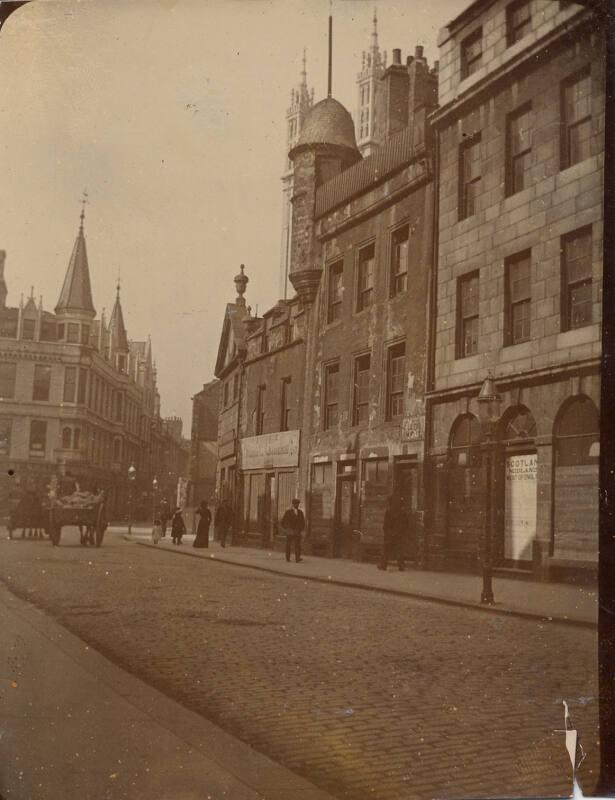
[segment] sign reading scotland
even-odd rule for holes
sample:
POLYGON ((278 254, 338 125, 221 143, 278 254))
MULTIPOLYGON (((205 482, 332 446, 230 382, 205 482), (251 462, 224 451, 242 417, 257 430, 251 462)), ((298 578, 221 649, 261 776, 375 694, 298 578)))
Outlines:
POLYGON ((241 451, 241 469, 246 470, 253 470, 266 468, 293 467, 298 466, 299 456, 299 442, 300 430, 274 433, 244 438, 240 441, 241 451))

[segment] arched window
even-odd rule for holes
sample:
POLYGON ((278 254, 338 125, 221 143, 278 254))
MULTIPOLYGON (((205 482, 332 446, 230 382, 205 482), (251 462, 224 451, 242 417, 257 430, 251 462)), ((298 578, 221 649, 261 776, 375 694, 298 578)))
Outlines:
POLYGON ((482 439, 480 423, 476 417, 469 413, 457 418, 452 427, 449 443, 448 498, 447 550, 452 555, 471 560, 477 559, 478 545, 484 515, 482 468, 480 444, 482 439))
POLYGON ((78 450, 80 445, 80 430, 79 428, 75 428, 73 434, 73 449, 78 450))
POLYGON ((599 457, 599 413, 591 399, 585 396, 579 396, 571 401, 562 409, 556 424, 556 466, 566 466, 586 464, 597 464, 599 457))
POLYGON ((532 414, 525 406, 520 405, 509 411, 503 418, 501 429, 501 438, 506 441, 510 442, 534 439, 537 433, 536 423, 532 414))
POLYGON ((65 427, 62 431, 62 449, 71 449, 71 444, 72 433, 70 427, 65 427))
POLYGON ((596 562, 598 555, 599 443, 599 413, 591 399, 581 394, 565 403, 556 419, 554 445, 554 492, 553 553, 555 557, 573 561, 596 562))

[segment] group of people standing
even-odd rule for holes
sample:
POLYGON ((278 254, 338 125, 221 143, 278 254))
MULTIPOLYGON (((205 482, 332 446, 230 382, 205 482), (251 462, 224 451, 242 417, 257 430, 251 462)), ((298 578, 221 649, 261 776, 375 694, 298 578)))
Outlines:
MULTIPOLYGON (((152 540, 156 545, 166 534, 168 525, 170 520, 172 541, 174 545, 181 545, 183 536, 187 531, 181 508, 177 507, 172 513, 167 501, 163 500, 160 504, 157 517, 154 521, 152 540)), ((212 514, 207 501, 202 500, 195 512, 199 517, 195 539, 192 547, 199 548, 207 548, 209 544, 209 532, 212 520, 212 514)), ((233 512, 229 502, 225 500, 219 504, 215 514, 214 523, 216 535, 222 546, 226 547, 226 539, 233 520, 233 512)))
MULTIPOLYGON (((397 559, 399 570, 404 571, 410 521, 399 493, 395 492, 388 497, 383 522, 383 547, 382 556, 378 563, 378 569, 387 570, 389 560, 397 559)), ((300 507, 299 499, 295 498, 280 520, 280 528, 285 537, 285 551, 286 561, 290 563, 293 550, 296 562, 301 562, 302 536, 305 526, 305 516, 300 507)), ((158 518, 154 522, 152 537, 155 544, 165 535, 169 519, 171 523, 171 537, 174 545, 181 545, 183 535, 187 532, 181 508, 178 508, 171 514, 167 501, 163 500, 160 505, 158 518)), ((226 546, 227 537, 233 521, 233 509, 228 500, 223 500, 218 506, 213 519, 215 533, 222 547, 226 546)), ((212 514, 207 502, 202 500, 195 512, 199 517, 193 548, 208 548, 212 514)))

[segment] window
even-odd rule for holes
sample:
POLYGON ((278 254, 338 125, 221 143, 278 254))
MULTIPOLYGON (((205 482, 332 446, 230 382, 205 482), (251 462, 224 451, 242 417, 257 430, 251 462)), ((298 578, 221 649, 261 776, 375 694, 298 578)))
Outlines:
POLYGON ((343 262, 341 260, 329 266, 328 294, 327 303, 327 322, 331 323, 341 318, 343 291, 343 262))
POLYGON ((579 396, 568 403, 561 414, 556 428, 556 467, 598 463, 599 457, 599 414, 593 402, 587 396, 579 396))
POLYGON ((126 372, 126 356, 123 354, 118 354, 118 370, 121 372, 126 372))
POLYGON ((86 395, 87 377, 87 370, 84 368, 80 368, 79 371, 78 381, 77 402, 81 404, 85 404, 86 395))
POLYGON ((51 378, 51 367, 46 365, 35 365, 34 370, 33 392, 32 399, 36 401, 48 401, 49 399, 51 378))
POLYGON ((339 416, 339 362, 326 365, 324 379, 325 401, 324 428, 328 429, 337 425, 339 416))
POLYGON ((80 444, 80 428, 75 428, 73 432, 73 449, 75 450, 79 450, 80 444))
POLYGON ((530 340, 531 292, 531 252, 528 251, 508 259, 505 265, 506 281, 505 297, 506 301, 506 345, 511 345, 530 340))
POLYGON ((501 438, 506 442, 521 441, 536 438, 537 430, 535 419, 527 407, 520 405, 512 409, 501 424, 502 432, 501 438))
POLYGON ((89 345, 90 339, 90 326, 86 325, 81 325, 81 343, 84 345, 89 345))
POLYGON ((47 429, 47 423, 44 421, 36 420, 32 420, 30 424, 30 439, 29 446, 30 456, 45 457, 47 429))
POLYGON ((520 0, 522 1, 513 3, 507 7, 507 39, 508 47, 520 40, 531 31, 531 16, 530 3, 526 0, 520 0))
POLYGON ((459 220, 472 216, 476 213, 476 203, 481 183, 481 163, 480 152, 481 138, 480 134, 475 134, 460 146, 459 167, 459 220))
POLYGON ((123 394, 120 392, 115 392, 115 421, 119 422, 123 422, 123 394))
POLYGON ((69 402, 73 403, 75 399, 77 376, 77 367, 65 367, 65 372, 64 391, 63 398, 64 402, 69 402))
POLYGON ((41 325, 41 333, 40 337, 41 341, 56 341, 58 337, 57 332, 57 327, 55 321, 47 320, 43 319, 41 325))
POLYGON ((359 250, 358 261, 358 268, 357 311, 359 312, 370 307, 373 302, 374 274, 375 250, 373 243, 359 250))
POLYGON ((527 105, 510 116, 508 120, 507 153, 507 162, 508 166, 507 173, 507 195, 512 195, 526 188, 529 184, 529 171, 531 164, 531 131, 530 127, 531 119, 531 107, 527 105))
POLYGON ((389 479, 389 464, 388 459, 384 458, 365 460, 362 463, 362 478, 363 482, 387 486, 389 479))
POLYGON ((408 264, 409 236, 409 226, 407 224, 393 233, 392 239, 391 258, 391 272, 390 295, 394 296, 407 290, 408 264))
POLYGON ((62 431, 62 449, 71 449, 71 444, 72 433, 70 427, 64 427, 62 431))
POLYGON ((280 431, 286 431, 290 430, 290 419, 291 411, 290 396, 291 378, 288 377, 281 380, 281 408, 280 431))
POLYGON ((266 385, 262 383, 258 388, 256 414, 256 418, 255 422, 256 426, 256 434, 259 435, 264 433, 265 407, 265 399, 266 385))
POLYGON ((12 421, 7 418, 0 418, 0 455, 9 455, 10 451, 11 435, 12 421))
POLYGON ((67 342, 72 343, 78 343, 79 339, 79 325, 75 323, 67 323, 67 342))
POLYGON ((370 354, 365 354, 355 359, 354 365, 353 406, 353 425, 367 425, 369 414, 369 381, 371 361, 370 354))
POLYGON ((22 325, 22 338, 25 340, 34 340, 35 336, 35 331, 36 319, 24 319, 22 325))
POLYGON ((591 76, 588 68, 565 81, 562 87, 561 107, 562 111, 562 135, 561 152, 562 170, 588 158, 591 154, 591 137, 592 131, 591 108, 591 76))
POLYGON ((63 341, 65 337, 65 324, 58 324, 57 331, 57 339, 61 341, 63 341))
POLYGON ((389 348, 387 362, 387 419, 391 420, 400 418, 404 412, 404 393, 406 382, 406 364, 405 343, 401 342, 389 348))
POLYGON ((0 399, 13 399, 15 393, 16 371, 16 363, 0 362, 0 399))
POLYGON ((482 28, 479 28, 461 43, 461 79, 463 80, 476 72, 482 66, 482 28))
POLYGON ((237 400, 239 393, 239 373, 235 373, 233 377, 233 390, 232 397, 233 395, 233 400, 237 400))
POLYGON ((113 461, 117 464, 121 462, 121 440, 117 438, 113 440, 113 461))
POLYGON ((479 309, 478 301, 479 283, 478 272, 461 277, 458 281, 457 304, 457 339, 456 343, 457 359, 472 355, 478 352, 479 309))
POLYGON ((592 323, 592 232, 591 227, 586 227, 563 237, 561 250, 562 264, 562 326, 564 330, 579 328, 592 323))

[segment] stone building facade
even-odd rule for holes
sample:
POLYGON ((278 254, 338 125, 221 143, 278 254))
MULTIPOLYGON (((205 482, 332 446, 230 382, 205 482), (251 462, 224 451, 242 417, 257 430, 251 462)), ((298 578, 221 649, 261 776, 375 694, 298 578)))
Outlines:
POLYGON ((573 3, 538 0, 508 3, 503 0, 478 0, 440 32, 439 108, 432 118, 438 149, 438 247, 432 306, 433 364, 428 394, 429 436, 432 556, 474 562, 480 557, 484 532, 491 531, 491 558, 499 565, 541 572, 572 566, 594 566, 597 560, 599 424, 605 79, 604 35, 589 10, 573 3), (488 428, 482 423, 478 395, 489 375, 498 401, 488 428), (489 456, 494 464, 491 475, 485 467, 489 456))
POLYGON ((150 342, 128 340, 118 289, 110 320, 95 317, 82 213, 81 222, 59 299, 53 313, 43 308, 42 298, 37 303, 32 295, 16 307, 6 306, 7 290, 4 274, 5 252, 0 250, 0 485, 3 514, 8 513, 10 496, 14 498, 24 489, 33 489, 42 497, 52 476, 73 477, 83 488, 105 488, 111 515, 121 517, 127 513, 128 495, 132 494, 133 510, 150 514, 154 476, 168 473, 165 454, 169 452, 168 437, 160 419, 160 402, 150 342), (128 479, 128 468, 133 465, 137 476, 130 487, 128 479))
POLYGON ((202 390, 194 395, 192 399, 193 405, 191 435, 190 468, 190 506, 198 506, 201 500, 209 501, 215 496, 216 488, 218 424, 218 416, 220 401, 220 383, 217 379, 204 385, 202 390))

